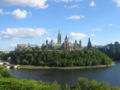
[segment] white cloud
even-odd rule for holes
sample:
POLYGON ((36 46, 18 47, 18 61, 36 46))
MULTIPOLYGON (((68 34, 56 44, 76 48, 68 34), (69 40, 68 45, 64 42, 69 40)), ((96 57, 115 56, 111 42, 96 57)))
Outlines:
POLYGON ((71 8, 69 9, 75 8, 79 8, 79 5, 65 5, 64 8, 71 8))
POLYGON ((22 19, 27 18, 28 14, 28 11, 19 9, 16 9, 12 11, 5 11, 2 9, 0 9, 0 15, 12 15, 16 18, 18 19, 22 19))
POLYGON ((95 28, 90 31, 95 32, 100 32, 104 30, 100 28, 99 28, 95 28))
POLYGON ((3 14, 3 9, 0 9, 0 15, 3 14))
POLYGON ((108 26, 112 27, 113 26, 115 25, 113 24, 108 24, 108 26))
POLYGON ((33 38, 38 37, 47 33, 47 30, 40 28, 32 29, 34 28, 8 28, 5 30, 1 30, 0 33, 0 40, 11 39, 16 39, 29 38, 33 38))
POLYGON ((112 1, 116 3, 119 8, 120 6, 120 0, 114 0, 112 1))
POLYGON ((47 0, 0 0, 0 4, 3 5, 10 5, 14 6, 12 5, 17 6, 25 6, 32 7, 43 8, 47 8, 49 6, 46 4, 47 0))
POLYGON ((73 15, 74 16, 70 16, 65 19, 72 20, 78 20, 84 18, 85 18, 85 16, 73 15))
POLYGON ((28 16, 28 12, 25 10, 15 9, 17 10, 14 10, 11 14, 15 16, 15 18, 22 19, 26 18, 28 16))
POLYGON ((94 34, 89 35, 92 37, 93 37, 96 35, 94 34))
POLYGON ((15 48, 17 45, 17 43, 14 43, 10 44, 10 46, 11 48, 15 48))
POLYGON ((107 25, 111 27, 116 26, 116 24, 109 24, 107 25))
POLYGON ((120 28, 120 24, 108 24, 109 27, 115 27, 120 28))
POLYGON ((75 40, 79 40, 84 38, 88 36, 87 35, 82 33, 77 33, 71 32, 69 35, 70 38, 75 40))
POLYGON ((91 7, 95 7, 96 5, 95 1, 91 1, 90 4, 91 7))
POLYGON ((54 0, 52 1, 59 2, 79 2, 84 0, 54 0))

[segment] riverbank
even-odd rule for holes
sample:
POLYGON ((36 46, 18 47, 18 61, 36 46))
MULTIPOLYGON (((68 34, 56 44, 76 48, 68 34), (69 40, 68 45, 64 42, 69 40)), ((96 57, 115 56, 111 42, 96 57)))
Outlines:
POLYGON ((64 70, 69 69, 67 70, 72 69, 91 69, 104 68, 111 67, 115 65, 115 63, 113 63, 109 65, 103 65, 89 66, 80 66, 66 67, 55 67, 43 66, 39 66, 25 65, 21 65, 17 68, 20 69, 55 69, 64 70))

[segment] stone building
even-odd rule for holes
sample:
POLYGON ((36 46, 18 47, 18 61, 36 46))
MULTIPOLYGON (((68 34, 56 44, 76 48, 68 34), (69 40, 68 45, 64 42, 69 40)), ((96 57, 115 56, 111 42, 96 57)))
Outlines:
POLYGON ((41 49, 42 50, 80 50, 82 47, 81 42, 80 40, 78 44, 76 39, 74 44, 73 44, 70 42, 67 36, 66 34, 66 36, 63 43, 62 42, 62 36, 60 32, 59 31, 57 38, 57 43, 53 43, 53 41, 52 39, 49 43, 47 39, 46 41, 46 44, 42 44, 41 49))
POLYGON ((69 41, 67 36, 66 36, 64 41, 61 47, 61 50, 73 50, 73 46, 72 45, 69 41))
POLYGON ((28 45, 26 44, 17 44, 17 49, 20 50, 28 48, 28 45))
POLYGON ((40 46, 42 47, 37 46, 39 45, 29 44, 17 44, 17 49, 16 47, 17 50, 30 49, 34 49, 41 50, 39 49, 44 50, 71 50, 69 51, 74 50, 81 50, 82 48, 82 43, 80 39, 79 44, 76 39, 74 43, 72 43, 70 42, 68 37, 67 34, 62 44, 62 36, 60 32, 59 32, 57 36, 57 43, 54 43, 52 39, 51 41, 45 40, 47 41, 40 46))

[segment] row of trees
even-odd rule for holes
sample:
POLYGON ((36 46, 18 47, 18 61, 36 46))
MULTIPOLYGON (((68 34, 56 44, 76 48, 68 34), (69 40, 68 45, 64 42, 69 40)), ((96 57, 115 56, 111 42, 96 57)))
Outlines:
POLYGON ((84 78, 78 78, 76 85, 72 86, 71 86, 67 84, 63 86, 62 86, 56 82, 47 83, 45 82, 40 82, 32 80, 21 80, 17 79, 12 76, 11 75, 9 72, 2 67, 2 69, 0 66, 0 90, 120 90, 120 87, 112 87, 110 88, 107 83, 104 83, 98 82, 95 80, 89 81, 88 79, 84 78))
POLYGON ((11 61, 10 62, 14 64, 28 65, 32 65, 47 66, 61 66, 59 67, 68 66, 84 66, 101 65, 107 65, 112 63, 112 59, 111 59, 103 53, 97 50, 92 50, 88 49, 90 50, 73 51, 48 51, 32 50, 26 50, 18 51, 20 50, 13 51, 6 55, 6 57, 11 57, 11 61))
POLYGON ((47 83, 43 82, 39 82, 32 80, 20 80, 13 78, 1 78, 0 81, 0 90, 120 90, 120 87, 112 87, 110 88, 107 83, 104 83, 98 82, 95 80, 89 81, 88 79, 84 78, 80 78, 77 80, 77 84, 75 86, 71 86, 66 84, 67 85, 62 86, 56 82, 47 83))

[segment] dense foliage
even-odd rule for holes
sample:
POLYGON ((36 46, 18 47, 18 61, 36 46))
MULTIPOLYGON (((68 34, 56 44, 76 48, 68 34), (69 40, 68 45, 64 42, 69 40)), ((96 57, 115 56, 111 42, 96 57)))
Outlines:
POLYGON ((67 84, 63 86, 59 85, 57 82, 47 83, 43 82, 39 82, 32 80, 20 80, 12 78, 1 78, 0 81, 0 90, 120 90, 120 87, 114 87, 110 88, 107 84, 108 83, 102 83, 98 82, 95 80, 90 81, 85 78, 80 78, 77 80, 77 84, 75 86, 71 86, 67 84))
POLYGON ((0 78, 13 78, 13 75, 6 70, 4 66, 0 66, 0 78))
POLYGON ((111 44, 104 46, 106 47, 99 48, 99 50, 103 52, 113 59, 116 60, 120 60, 120 44, 117 42, 113 43, 115 44, 111 44))
POLYGON ((0 51, 0 60, 7 60, 7 54, 3 53, 5 52, 0 51))
POLYGON ((65 66, 84 66, 101 65, 107 65, 112 63, 112 61, 109 57, 97 50, 88 50, 72 51, 48 51, 32 50, 25 50, 19 51, 18 50, 10 52, 8 56, 11 57, 11 63, 15 64, 26 65, 31 65, 48 66, 60 66, 58 67, 65 66))

